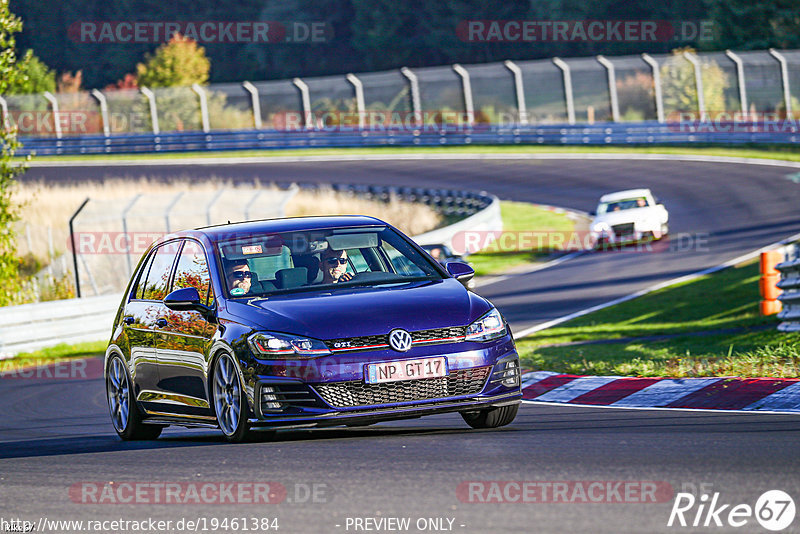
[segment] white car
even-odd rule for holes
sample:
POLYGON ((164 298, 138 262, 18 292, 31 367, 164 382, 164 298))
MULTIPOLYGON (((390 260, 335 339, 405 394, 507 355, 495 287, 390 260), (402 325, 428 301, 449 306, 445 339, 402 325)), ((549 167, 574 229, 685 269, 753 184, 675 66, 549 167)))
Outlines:
POLYGON ((606 245, 635 242, 647 239, 660 239, 668 233, 669 215, 664 205, 657 200, 649 189, 632 189, 608 194, 601 197, 590 228, 590 232, 595 248, 601 248, 606 245))

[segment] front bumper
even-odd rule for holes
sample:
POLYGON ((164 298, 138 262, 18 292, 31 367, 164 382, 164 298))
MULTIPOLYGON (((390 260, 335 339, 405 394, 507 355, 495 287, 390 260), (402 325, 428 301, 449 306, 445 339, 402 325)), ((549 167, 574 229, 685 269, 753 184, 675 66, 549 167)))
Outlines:
POLYGON ((491 345, 458 343, 457 347, 482 346, 479 350, 446 352, 452 345, 431 346, 409 351, 404 359, 412 360, 425 357, 446 356, 448 363, 448 373, 445 377, 399 381, 380 384, 365 384, 363 368, 366 363, 398 359, 398 354, 386 351, 382 354, 368 353, 352 354, 330 365, 330 360, 320 359, 329 365, 317 364, 311 367, 269 366, 269 374, 258 373, 254 378, 251 397, 254 417, 249 421, 252 426, 278 428, 315 427, 348 424, 363 424, 394 419, 413 418, 436 413, 474 410, 516 403, 521 399, 519 359, 512 340, 508 336, 491 345), (298 377, 297 372, 306 371, 312 376, 298 377))

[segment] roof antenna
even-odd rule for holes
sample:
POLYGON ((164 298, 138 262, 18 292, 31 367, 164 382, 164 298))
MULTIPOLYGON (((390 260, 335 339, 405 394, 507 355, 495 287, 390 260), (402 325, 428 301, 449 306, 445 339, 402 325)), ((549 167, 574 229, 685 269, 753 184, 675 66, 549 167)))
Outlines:
POLYGON ((227 224, 229 224, 230 226, 231 223, 229 219, 227 222, 227 224))

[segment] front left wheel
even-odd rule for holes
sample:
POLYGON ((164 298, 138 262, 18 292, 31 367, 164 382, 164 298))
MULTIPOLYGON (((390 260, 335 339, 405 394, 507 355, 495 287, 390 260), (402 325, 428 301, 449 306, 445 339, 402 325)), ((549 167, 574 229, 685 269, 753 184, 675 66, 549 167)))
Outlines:
POLYGON ((155 440, 161 433, 164 427, 157 425, 150 425, 143 423, 141 415, 133 397, 133 387, 125 363, 118 355, 113 355, 110 359, 106 375, 107 397, 112 422, 117 433, 123 440, 155 440))
POLYGON ((226 353, 221 355, 216 361, 213 382, 213 398, 216 417, 220 428, 228 441, 235 442, 244 442, 250 438, 251 434, 248 422, 249 414, 248 404, 238 372, 231 356, 226 353))

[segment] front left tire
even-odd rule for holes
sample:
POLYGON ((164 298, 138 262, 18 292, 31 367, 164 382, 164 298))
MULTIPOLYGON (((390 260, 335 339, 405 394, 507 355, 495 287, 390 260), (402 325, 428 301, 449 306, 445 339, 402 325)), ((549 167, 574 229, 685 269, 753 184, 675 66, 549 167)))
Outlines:
POLYGON ((473 428, 477 429, 496 428, 510 424, 515 418, 519 408, 519 404, 484 409, 476 411, 469 411, 461 412, 461 416, 467 424, 473 428))
POLYGON ((154 440, 161 434, 163 426, 145 424, 134 398, 132 384, 126 365, 119 355, 113 355, 109 361, 106 376, 106 392, 111 417, 115 430, 122 440, 154 440))

